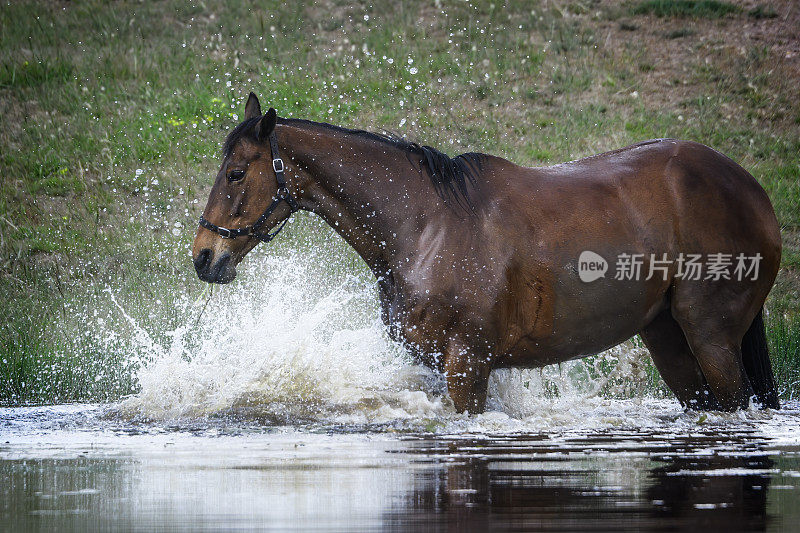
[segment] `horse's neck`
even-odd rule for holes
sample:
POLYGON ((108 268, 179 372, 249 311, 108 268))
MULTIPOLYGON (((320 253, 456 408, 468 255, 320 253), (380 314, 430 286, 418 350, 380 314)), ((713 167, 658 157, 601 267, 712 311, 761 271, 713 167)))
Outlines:
POLYGON ((443 207, 427 177, 418 172, 419 156, 409 155, 398 147, 356 135, 309 126, 280 125, 278 135, 282 146, 298 169, 304 182, 304 190, 299 194, 303 207, 321 216, 359 253, 379 279, 390 274, 389 269, 411 255, 416 247, 416 238, 428 223, 432 213, 442 213, 443 207))

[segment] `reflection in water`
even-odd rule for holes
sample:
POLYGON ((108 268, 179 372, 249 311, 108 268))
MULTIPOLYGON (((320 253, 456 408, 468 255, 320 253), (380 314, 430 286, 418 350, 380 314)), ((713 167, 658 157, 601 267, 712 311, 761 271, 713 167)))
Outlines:
POLYGON ((677 457, 663 466, 652 469, 653 484, 648 491, 648 498, 659 503, 652 514, 661 522, 667 520, 689 526, 693 525, 728 531, 744 530, 753 531, 765 530, 769 520, 767 512, 767 495, 771 479, 771 469, 774 463, 768 455, 743 457, 719 456, 689 458, 677 457), (698 474, 702 472, 715 472, 714 477, 698 474))
POLYGON ((662 529, 695 531, 704 524, 714 530, 765 530, 769 522, 767 499, 774 463, 768 455, 752 455, 758 451, 752 441, 724 439, 728 453, 715 453, 714 447, 722 442, 717 437, 675 438, 668 441, 650 440, 639 435, 635 447, 625 434, 575 439, 554 447, 549 440, 531 441, 529 437, 516 437, 503 442, 498 438, 467 440, 415 442, 404 452, 442 466, 438 469, 419 471, 413 488, 399 507, 387 514, 386 523, 397 529, 410 529, 419 524, 430 530, 633 530, 662 529))
POLYGON ((269 428, 226 422, 180 428, 109 423, 85 414, 83 423, 64 424, 37 411, 0 410, 0 531, 52 530, 75 531, 115 529, 132 531, 234 529, 401 531, 646 530, 757 530, 789 528, 799 522, 800 452, 796 438, 770 437, 748 425, 675 431, 671 426, 643 429, 568 430, 536 434, 402 434, 368 432, 340 433, 331 428, 269 428))

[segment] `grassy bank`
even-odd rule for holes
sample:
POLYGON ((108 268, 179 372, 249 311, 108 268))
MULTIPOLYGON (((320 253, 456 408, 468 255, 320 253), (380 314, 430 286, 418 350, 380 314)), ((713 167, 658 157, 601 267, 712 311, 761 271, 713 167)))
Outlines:
POLYGON ((771 344, 784 394, 796 394, 800 303, 800 110, 797 30, 800 13, 793 2, 602 2, 401 2, 389 11, 364 2, 228 3, 211 0, 193 5, 181 2, 18 2, 0 8, 0 301, 0 403, 110 399, 135 389, 126 341, 141 323, 158 332, 180 321, 178 297, 203 293, 188 260, 188 247, 218 161, 219 148, 225 134, 242 113, 243 98, 251 89, 281 114, 367 129, 395 131, 453 154, 473 150, 498 154, 521 164, 542 165, 572 159, 653 137, 679 137, 707 143, 737 160, 757 177, 771 197, 783 229, 785 248, 780 276, 768 303, 771 344), (99 338, 98 319, 118 334, 115 339, 99 338), (113 296, 131 320, 124 318, 109 296, 113 296))

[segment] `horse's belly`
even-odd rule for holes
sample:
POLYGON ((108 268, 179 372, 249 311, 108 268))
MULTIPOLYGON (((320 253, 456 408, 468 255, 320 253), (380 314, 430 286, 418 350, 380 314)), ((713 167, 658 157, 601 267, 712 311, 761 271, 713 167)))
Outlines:
POLYGON ((538 333, 523 336, 507 352, 499 357, 495 366, 506 367, 537 367, 584 357, 598 353, 617 345, 631 338, 649 324, 666 305, 665 290, 655 285, 630 283, 623 287, 618 284, 608 287, 599 285, 589 288, 582 286, 580 293, 555 293, 556 303, 552 329, 546 336, 538 333))
POLYGON ((535 368, 585 357, 598 353, 622 343, 635 335, 642 328, 633 326, 621 332, 617 330, 611 334, 603 335, 594 334, 583 338, 570 337, 566 338, 551 337, 542 339, 542 338, 525 337, 507 354, 501 355, 494 366, 501 368, 510 367, 535 368))

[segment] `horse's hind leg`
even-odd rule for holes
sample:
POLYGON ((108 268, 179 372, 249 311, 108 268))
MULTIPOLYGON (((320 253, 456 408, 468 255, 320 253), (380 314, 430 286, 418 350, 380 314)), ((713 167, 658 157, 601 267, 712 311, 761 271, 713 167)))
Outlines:
POLYGON ((719 402, 722 409, 732 411, 738 409, 747 409, 750 399, 754 394, 742 363, 741 349, 737 342, 727 338, 720 338, 716 339, 695 334, 689 334, 687 338, 712 391, 719 402))
POLYGON ((711 391, 679 325, 672 316, 670 310, 666 308, 645 328, 640 333, 662 378, 684 407, 703 410, 715 410, 721 408, 711 391))
MULTIPOLYGON (((693 354, 712 392, 723 410, 746 409, 749 405, 750 399, 754 394, 743 364, 741 346, 742 337, 750 322, 745 323, 740 319, 748 314, 740 309, 734 309, 732 305, 709 305, 715 298, 699 298, 683 299, 683 304, 675 305, 681 301, 677 296, 673 301, 672 312, 684 333, 693 354)), ((752 321, 752 315, 747 318, 752 321)))

